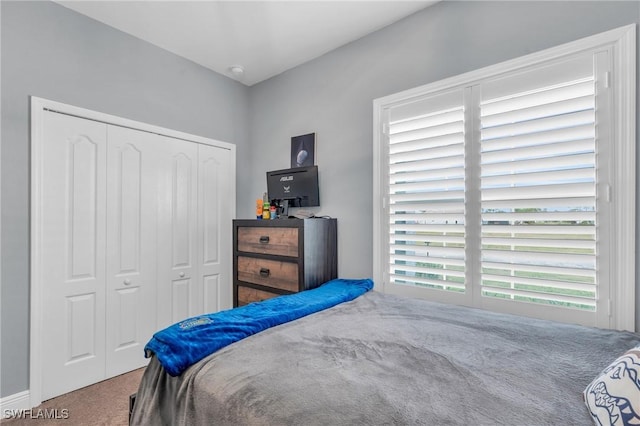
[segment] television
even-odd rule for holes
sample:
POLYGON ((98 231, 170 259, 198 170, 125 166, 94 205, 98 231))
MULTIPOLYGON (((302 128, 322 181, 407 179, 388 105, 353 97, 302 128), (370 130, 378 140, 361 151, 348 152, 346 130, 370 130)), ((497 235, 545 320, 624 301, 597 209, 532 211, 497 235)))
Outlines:
POLYGON ((268 197, 272 205, 278 206, 279 214, 284 217, 288 216, 288 207, 304 207, 319 206, 318 168, 315 166, 310 166, 272 171, 266 172, 268 197))

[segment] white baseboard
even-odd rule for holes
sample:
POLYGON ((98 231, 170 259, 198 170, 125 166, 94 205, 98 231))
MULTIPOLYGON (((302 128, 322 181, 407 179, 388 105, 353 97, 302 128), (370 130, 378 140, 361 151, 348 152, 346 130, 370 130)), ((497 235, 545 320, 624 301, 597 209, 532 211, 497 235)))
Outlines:
POLYGON ((30 399, 30 394, 29 389, 0 399, 0 419, 10 417, 12 417, 12 413, 14 413, 18 410, 27 410, 31 408, 30 399))

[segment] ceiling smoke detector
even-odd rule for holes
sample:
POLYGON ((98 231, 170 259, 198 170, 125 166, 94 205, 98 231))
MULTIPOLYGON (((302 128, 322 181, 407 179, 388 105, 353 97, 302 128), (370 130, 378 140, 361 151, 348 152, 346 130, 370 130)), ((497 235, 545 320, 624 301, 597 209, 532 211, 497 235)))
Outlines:
POLYGON ((232 74, 237 77, 240 77, 244 75, 244 68, 240 65, 234 65, 228 68, 231 73, 232 74))

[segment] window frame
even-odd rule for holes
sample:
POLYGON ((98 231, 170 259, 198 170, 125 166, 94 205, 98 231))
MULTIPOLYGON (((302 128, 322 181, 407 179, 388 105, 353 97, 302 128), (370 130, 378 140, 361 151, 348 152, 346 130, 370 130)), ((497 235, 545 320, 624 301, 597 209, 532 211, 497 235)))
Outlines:
MULTIPOLYGON (((608 273, 600 278, 608 288, 609 301, 598 300, 600 309, 606 305, 607 315, 595 315, 593 321, 571 321, 603 328, 635 331, 635 305, 636 283, 635 272, 636 250, 636 61, 636 25, 628 25, 501 63, 373 100, 373 274, 376 290, 414 297, 433 299, 432 292, 405 286, 389 284, 388 228, 388 164, 387 121, 389 108, 438 93, 461 88, 470 92, 466 102, 472 103, 478 100, 479 93, 472 88, 493 77, 571 56, 577 53, 608 49, 612 52, 611 69, 607 82, 611 89, 612 120, 611 125, 613 164, 610 185, 605 189, 610 203, 612 221, 609 234, 603 237, 610 242, 608 253, 599 255, 600 260, 608 263, 608 273)), ((437 301, 487 308, 507 313, 520 313, 521 302, 497 305, 480 303, 480 285, 470 281, 465 296, 438 292, 437 301)), ((472 140, 479 140, 479 118, 469 114, 465 122, 465 132, 471 135, 472 140)), ((471 276, 477 276, 481 261, 475 255, 466 259, 471 276)), ((555 314, 542 309, 545 318, 563 321, 562 309, 555 309, 555 314)), ((467 202, 474 209, 479 201, 472 195, 467 202)), ((479 155, 479 147, 470 147, 472 155, 479 155)), ((471 176, 479 176, 479 170, 470 169, 471 176)), ((478 233, 474 225, 466 225, 471 227, 467 232, 478 233)), ((480 166, 474 162, 466 162, 472 169, 480 166)), ((479 253, 479 248, 471 252, 479 253)))

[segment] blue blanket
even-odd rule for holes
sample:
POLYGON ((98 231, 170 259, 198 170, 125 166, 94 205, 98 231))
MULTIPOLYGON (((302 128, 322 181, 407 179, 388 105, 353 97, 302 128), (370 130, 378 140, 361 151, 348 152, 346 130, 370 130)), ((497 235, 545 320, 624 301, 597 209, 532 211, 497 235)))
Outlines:
POLYGON ((275 298, 233 309, 191 318, 175 324, 156 333, 145 347, 145 356, 149 357, 154 354, 167 372, 172 376, 179 375, 190 366, 218 350, 228 345, 271 327, 276 326, 354 299, 368 291, 374 286, 371 279, 354 280, 336 279, 326 283, 315 289, 275 298))

